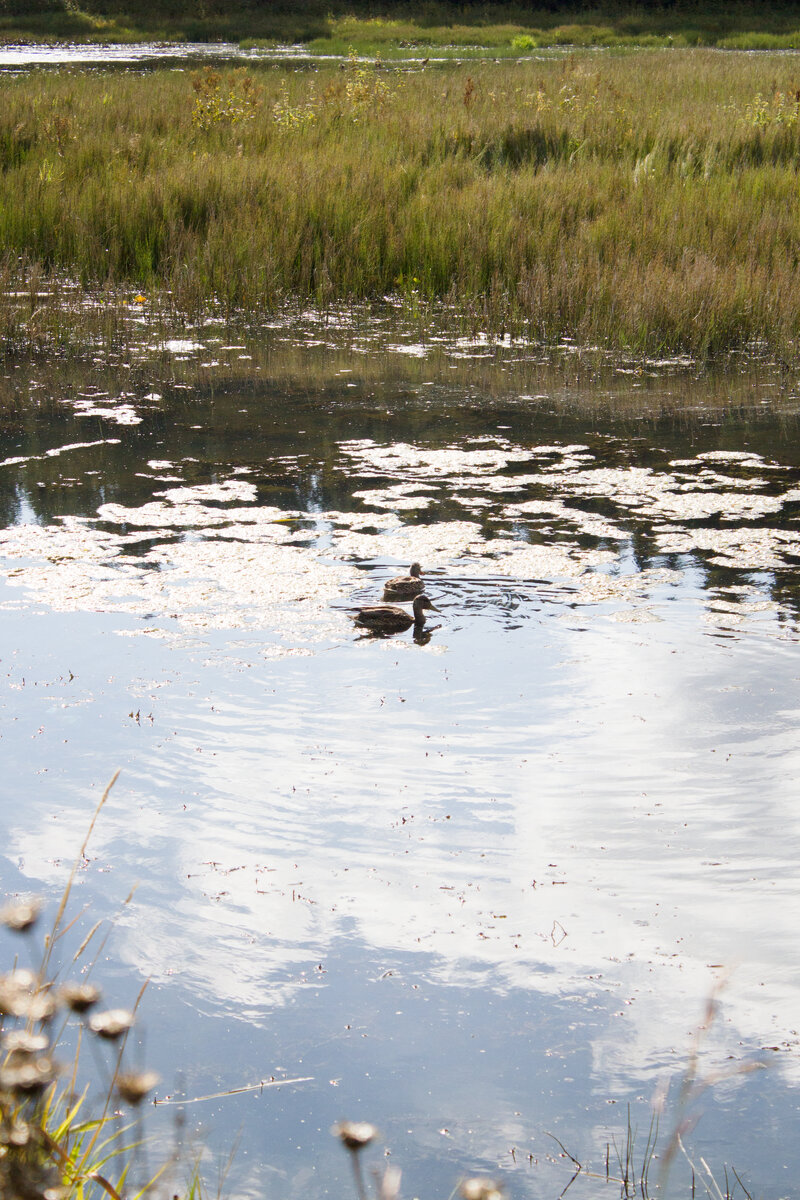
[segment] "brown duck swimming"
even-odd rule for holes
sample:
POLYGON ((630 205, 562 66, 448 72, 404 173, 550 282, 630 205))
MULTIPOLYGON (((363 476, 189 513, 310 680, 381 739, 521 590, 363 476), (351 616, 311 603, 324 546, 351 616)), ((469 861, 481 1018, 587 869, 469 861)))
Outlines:
POLYGON ((425 585, 421 577, 421 566, 417 561, 411 565, 409 575, 395 577, 387 581, 384 586, 384 598, 404 600, 411 599, 425 591, 425 585))
POLYGON ((425 594, 416 596, 413 602, 413 616, 404 609, 395 605, 376 605, 366 606, 355 612, 354 619, 356 624, 379 633, 387 633, 403 631, 413 625, 418 628, 423 627, 425 620, 425 610, 439 611, 425 594))

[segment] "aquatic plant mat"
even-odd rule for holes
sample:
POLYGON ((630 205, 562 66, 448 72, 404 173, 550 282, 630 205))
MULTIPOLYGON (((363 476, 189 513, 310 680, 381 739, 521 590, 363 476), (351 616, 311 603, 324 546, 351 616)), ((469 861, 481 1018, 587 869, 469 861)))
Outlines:
POLYGON ((78 338, 66 295, 74 286, 195 317, 211 305, 226 313, 277 311, 290 300, 311 301, 322 310, 344 301, 394 299, 417 315, 433 304, 462 332, 517 332, 548 344, 563 338, 651 355, 682 351, 700 358, 733 348, 764 347, 793 361, 800 318, 797 256, 799 131, 796 69, 791 56, 641 50, 625 55, 578 53, 511 63, 382 65, 353 56, 331 66, 264 64, 235 69, 132 72, 92 70, 6 76, 0 130, 0 234, 4 250, 0 328, 6 345, 46 343, 73 347, 78 338))
MULTIPOLYGON (((159 620, 137 631, 165 637, 164 617, 173 632, 240 629, 267 632, 266 654, 294 653, 343 632, 342 597, 364 593, 364 564, 424 560, 427 571, 503 594, 568 600, 571 607, 603 603, 615 620, 655 619, 641 601, 683 585, 686 555, 700 555, 707 568, 741 572, 741 586, 752 587, 752 606, 735 604, 738 615, 775 613, 776 599, 759 601, 756 575, 776 572, 790 581, 800 552, 794 518, 800 495, 794 466, 755 449, 668 450, 637 466, 604 442, 515 442, 503 424, 487 430, 474 389, 477 378, 530 420, 557 408, 625 420, 692 419, 695 368, 689 359, 621 361, 566 345, 546 351, 520 340, 447 336, 386 308, 377 316, 366 309, 330 314, 294 313, 255 329, 206 319, 179 338, 166 336, 163 320, 151 321, 141 296, 119 318, 124 352, 48 365, 18 361, 0 386, 0 409, 9 432, 24 429, 33 403, 53 435, 64 426, 77 430, 72 439, 0 459, 6 479, 18 478, 28 496, 98 495, 94 512, 52 509, 52 519, 13 520, 0 535, 13 583, 63 612, 94 608, 159 620), (226 395, 225 435, 238 447, 247 439, 254 395, 283 451, 269 468, 249 454, 208 478, 201 458, 168 450, 131 462, 141 432, 164 421, 174 436, 195 409, 221 403, 226 395), (311 433, 294 431, 304 387, 321 388, 324 409, 344 430, 325 450, 322 472, 358 480, 337 508, 313 503, 300 492, 287 504, 289 481, 309 471, 311 433), (351 436, 350 422, 369 422, 375 392, 387 387, 387 374, 414 377, 413 398, 393 396, 381 420, 393 435, 351 436), (618 570, 620 551, 635 526, 656 566, 631 572, 618 570), (472 432, 448 437, 436 413, 470 411, 472 432), (132 481, 130 498, 108 495, 107 471, 132 481), (408 440, 421 412, 430 414, 432 441, 408 440), (234 408, 240 390, 248 399, 245 409, 234 408)), ((752 379, 763 393, 754 410, 774 422, 776 413, 793 415, 798 402, 782 367, 759 366, 745 359, 704 381, 704 402, 718 419, 753 410, 752 379)), ((722 597, 712 612, 727 624, 730 609, 722 597)))

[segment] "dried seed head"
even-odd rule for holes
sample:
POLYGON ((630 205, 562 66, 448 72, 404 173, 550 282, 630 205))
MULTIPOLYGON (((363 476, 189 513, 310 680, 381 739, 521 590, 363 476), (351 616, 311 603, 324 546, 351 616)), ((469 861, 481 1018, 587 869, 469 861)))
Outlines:
POLYGON ((23 1015, 22 1009, 29 1001, 36 986, 36 981, 31 972, 24 970, 19 970, 0 977, 0 1014, 6 1016, 18 1016, 23 1015))
POLYGON ((342 1121, 333 1126, 331 1132, 340 1139, 347 1149, 357 1152, 371 1143, 377 1137, 378 1132, 375 1126, 367 1122, 342 1121))
POLYGON ((158 1083, 160 1078, 155 1071, 142 1071, 140 1072, 126 1072, 117 1076, 116 1089, 122 1100, 133 1106, 137 1106, 158 1083))
POLYGON ((17 968, 4 977, 18 989, 33 992, 38 986, 38 978, 34 972, 26 968, 17 968))
POLYGON ((53 1060, 44 1056, 37 1058, 25 1055, 12 1055, 0 1069, 0 1089, 14 1093, 33 1094, 40 1091, 54 1081, 58 1072, 57 1067, 53 1060))
POLYGON ((39 1022, 45 1022, 51 1019, 56 1012, 57 1006, 53 996, 47 991, 39 991, 35 976, 27 970, 18 970, 0 978, 0 1015, 20 1017, 39 1022))
POLYGON ((8 1054, 24 1055, 38 1054, 48 1049, 49 1039, 43 1034, 33 1034, 25 1030, 12 1030, 2 1035, 2 1047, 8 1054))
POLYGON ((30 998, 21 1015, 32 1021, 43 1023, 49 1022, 57 1012, 58 1006, 54 996, 46 992, 39 992, 30 998))
POLYGON ((0 1125, 0 1145, 15 1147, 19 1148, 27 1145, 31 1138, 31 1127, 24 1121, 13 1119, 10 1122, 0 1125))
POLYGON ((0 909, 0 923, 15 932, 25 932, 34 926, 41 912, 42 902, 39 898, 32 898, 27 900, 14 901, 7 904, 0 909))
POLYGON ((464 1180, 459 1189, 460 1193, 464 1200, 503 1200, 503 1186, 491 1178, 483 1177, 473 1177, 464 1180))
POLYGON ((92 1031, 100 1037, 109 1040, 116 1040, 132 1027, 134 1020, 133 1015, 130 1011, 122 1009, 112 1009, 94 1015, 90 1020, 89 1024, 92 1031))
POLYGON ((94 1006, 99 1000, 101 995, 100 991, 95 985, 88 983, 67 983, 60 988, 60 997, 65 1006, 71 1011, 80 1014, 84 1013, 94 1006))

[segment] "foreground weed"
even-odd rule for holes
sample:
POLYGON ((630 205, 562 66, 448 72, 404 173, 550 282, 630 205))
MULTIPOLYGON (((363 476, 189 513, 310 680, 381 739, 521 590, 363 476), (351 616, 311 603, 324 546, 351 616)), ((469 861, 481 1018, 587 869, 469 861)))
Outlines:
MULTIPOLYGON (((139 1195, 150 1187, 157 1176, 131 1190, 129 1178, 141 1137, 136 1117, 139 1107, 159 1081, 155 1072, 123 1070, 125 1047, 144 988, 131 1009, 100 1010, 101 991, 84 977, 81 981, 60 982, 52 968, 53 948, 74 924, 64 918, 78 863, 82 862, 92 828, 113 784, 113 780, 102 797, 61 898, 54 920, 40 947, 37 938, 42 906, 38 900, 13 901, 0 910, 0 924, 29 943, 29 952, 40 961, 36 970, 17 967, 0 977, 0 1194, 4 1200, 89 1200, 104 1193, 113 1200, 139 1195), (88 1112, 88 1086, 78 1091, 79 1063, 82 1044, 87 1039, 102 1049, 96 1074, 102 1076, 104 1099, 88 1112), (59 1058, 68 1031, 73 1032, 76 1046, 70 1065, 59 1058), (127 1123, 121 1120, 119 1103, 126 1105, 132 1117, 127 1123)), ((89 933, 79 954, 99 930, 99 922, 89 933)))

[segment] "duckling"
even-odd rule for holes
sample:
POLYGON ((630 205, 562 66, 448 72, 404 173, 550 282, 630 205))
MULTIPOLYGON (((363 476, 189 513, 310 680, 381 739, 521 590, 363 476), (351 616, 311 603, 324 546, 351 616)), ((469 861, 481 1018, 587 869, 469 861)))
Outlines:
POLYGON ((439 611, 425 594, 416 596, 413 602, 413 616, 401 607, 394 605, 376 605, 366 606, 357 611, 354 617, 355 623, 378 633, 388 633, 404 631, 414 624, 415 629, 421 628, 425 621, 425 610, 439 611))
POLYGON ((384 598, 404 600, 410 599, 424 592, 425 588, 424 582, 421 578, 421 566, 417 561, 411 565, 409 575, 395 577, 387 581, 384 586, 384 598))

